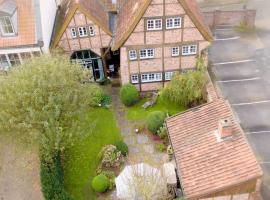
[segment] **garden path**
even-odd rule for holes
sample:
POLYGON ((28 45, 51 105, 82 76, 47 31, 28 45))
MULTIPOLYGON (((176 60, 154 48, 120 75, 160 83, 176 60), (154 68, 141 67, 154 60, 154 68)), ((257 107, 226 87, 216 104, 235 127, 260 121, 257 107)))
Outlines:
POLYGON ((165 163, 167 158, 165 153, 158 152, 155 148, 155 142, 147 134, 143 133, 135 134, 135 127, 143 123, 139 121, 131 121, 126 118, 126 114, 127 110, 125 106, 122 103, 119 97, 119 88, 112 87, 111 91, 112 99, 112 107, 116 116, 118 123, 120 129, 124 140, 129 147, 129 154, 127 164, 135 164, 143 162, 150 164, 151 166, 159 168, 165 163))
MULTIPOLYGON (((126 118, 127 109, 122 103, 119 97, 119 91, 120 91, 118 87, 113 87, 109 90, 112 97, 112 108, 115 114, 116 118, 118 122, 118 125, 121 131, 124 142, 128 145, 129 149, 129 153, 126 165, 131 165, 141 163, 143 162, 157 168, 161 168, 164 163, 168 161, 167 153, 162 153, 155 149, 155 143, 151 137, 145 133, 141 133, 137 134, 135 132, 135 126, 142 124, 142 122, 136 121, 131 121, 126 118)), ((114 190, 113 192, 98 199, 116 199, 116 191, 114 190)))

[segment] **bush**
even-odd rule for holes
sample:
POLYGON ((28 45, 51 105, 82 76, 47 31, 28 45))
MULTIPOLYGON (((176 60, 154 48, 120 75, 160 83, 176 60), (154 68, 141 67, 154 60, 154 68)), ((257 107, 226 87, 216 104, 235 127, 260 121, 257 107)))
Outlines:
POLYGON ((134 85, 130 84, 126 84, 124 85, 123 85, 120 91, 120 96, 122 103, 126 106, 131 106, 135 104, 137 101, 138 103, 139 97, 139 93, 137 89, 134 85))
POLYGON ((89 94, 91 94, 90 105, 93 106, 103 105, 107 105, 111 103, 111 97, 106 94, 98 85, 93 84, 90 88, 89 90, 89 94))
POLYGON ((161 139, 168 140, 168 136, 167 129, 165 123, 164 123, 162 127, 161 126, 157 132, 157 134, 161 139))
POLYGON ((104 146, 99 154, 99 158, 101 159, 101 163, 102 167, 108 168, 111 167, 119 167, 124 161, 124 160, 123 156, 120 151, 117 150, 116 146, 112 145, 107 145, 105 146, 104 146))
POLYGON ((117 149, 119 151, 123 154, 121 155, 127 156, 129 149, 128 151, 128 147, 126 143, 122 141, 118 141, 114 143, 114 145, 117 149))
POLYGON ((105 192, 109 187, 110 183, 108 178, 103 174, 101 174, 99 175, 93 178, 95 179, 92 180, 92 185, 91 183, 93 190, 94 188, 94 191, 101 193, 105 192))
POLYGON ((161 127, 163 126, 164 121, 166 117, 166 114, 164 112, 160 111, 153 111, 155 112, 151 112, 148 116, 146 120, 146 124, 149 131, 150 130, 152 133, 157 134, 157 132, 160 128, 161 127))
POLYGON ((41 159, 41 166, 40 173, 41 183, 43 195, 46 200, 73 200, 73 198, 65 191, 64 186, 63 171, 61 163, 61 158, 59 153, 55 158, 53 158, 51 163, 48 163, 43 160, 45 159, 41 159))
POLYGON ((155 146, 156 150, 161 151, 159 152, 164 152, 166 150, 166 146, 163 144, 156 144, 155 146))
POLYGON ((172 79, 163 90, 162 92, 162 96, 170 101, 180 105, 183 106, 189 106, 189 107, 200 104, 204 99, 205 89, 207 81, 207 79, 203 71, 191 71, 184 74, 182 74, 174 75, 172 79))
POLYGON ((115 187, 115 175, 113 171, 102 171, 101 174, 105 175, 109 180, 109 185, 108 189, 111 190, 115 187))

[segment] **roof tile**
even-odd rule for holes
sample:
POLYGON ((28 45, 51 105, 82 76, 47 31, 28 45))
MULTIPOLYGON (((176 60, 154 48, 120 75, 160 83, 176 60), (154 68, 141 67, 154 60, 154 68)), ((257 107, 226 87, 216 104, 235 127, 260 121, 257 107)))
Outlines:
POLYGON ((224 99, 218 98, 212 102, 188 111, 170 118, 166 121, 169 134, 174 151, 180 178, 181 180, 185 195, 188 198, 200 197, 209 193, 213 193, 219 190, 262 176, 262 171, 248 143, 240 126, 235 120, 231 109, 227 102, 224 99), (218 141, 215 134, 218 128, 218 123, 220 119, 224 119, 227 118, 231 119, 233 123, 233 130, 234 134, 233 138, 226 140, 218 141))

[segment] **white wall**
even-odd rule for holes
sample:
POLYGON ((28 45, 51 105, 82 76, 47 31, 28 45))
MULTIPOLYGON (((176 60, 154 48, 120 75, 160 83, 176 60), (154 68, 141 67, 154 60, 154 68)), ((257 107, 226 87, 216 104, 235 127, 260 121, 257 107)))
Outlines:
POLYGON ((47 53, 48 51, 49 53, 49 47, 52 33, 57 9, 56 1, 54 0, 39 0, 40 2, 40 10, 41 18, 42 32, 42 36, 44 44, 43 51, 47 53))

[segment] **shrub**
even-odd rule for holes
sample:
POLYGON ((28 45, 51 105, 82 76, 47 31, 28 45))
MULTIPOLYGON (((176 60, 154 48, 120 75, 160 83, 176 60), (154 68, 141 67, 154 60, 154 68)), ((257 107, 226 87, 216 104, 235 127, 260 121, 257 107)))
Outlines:
POLYGON ((109 180, 109 185, 108 189, 111 190, 115 187, 115 175, 113 171, 102 171, 101 174, 105 175, 109 180))
POLYGON ((139 97, 139 93, 137 89, 134 85, 130 84, 126 84, 124 85, 123 85, 120 91, 120 96, 122 103, 126 106, 131 106, 135 104, 137 101, 138 103, 139 97))
POLYGON ((92 98, 90 100, 90 105, 93 106, 98 106, 99 104, 103 105, 112 103, 111 102, 111 100, 110 96, 109 96, 97 85, 91 85, 93 86, 89 89, 89 93, 90 93, 92 98))
POLYGON ((156 144, 155 146, 156 150, 161 151, 159 152, 164 152, 166 150, 166 146, 163 144, 156 144))
POLYGON ((207 81, 207 79, 203 71, 191 71, 184 74, 182 74, 174 75, 170 83, 169 82, 165 88, 164 88, 162 92, 162 96, 172 102, 176 103, 180 105, 189 106, 196 105, 200 103, 204 100, 204 96, 205 88, 207 81))
POLYGON ((41 166, 40 173, 41 183, 43 195, 46 200, 73 200, 73 198, 66 192, 64 188, 63 171, 62 167, 61 162, 60 154, 59 154, 53 158, 51 163, 48 163, 44 161, 45 160, 41 158, 41 166))
POLYGON ((105 192, 109 187, 110 183, 109 184, 109 179, 103 174, 101 174, 99 175, 93 178, 95 179, 92 180, 92 185, 91 183, 93 190, 94 188, 94 191, 101 193, 105 192))
POLYGON ((153 133, 156 134, 159 129, 163 126, 164 121, 166 117, 166 114, 164 112, 160 111, 153 111, 155 112, 151 112, 148 116, 146 120, 146 124, 148 129, 149 130, 153 133))
POLYGON ((118 141, 114 143, 114 145, 117 149, 119 151, 123 154, 121 155, 127 156, 129 149, 128 151, 128 147, 126 143, 122 141, 118 141))
POLYGON ((168 136, 167 129, 165 123, 164 123, 162 127, 161 126, 157 132, 157 135, 162 139, 168 140, 168 136))
POLYGON ((107 167, 105 168, 112 167, 119 167, 124 161, 123 155, 122 155, 120 151, 117 150, 116 146, 112 145, 108 145, 104 146, 99 154, 100 160, 101 158, 101 163, 102 167, 107 167))

